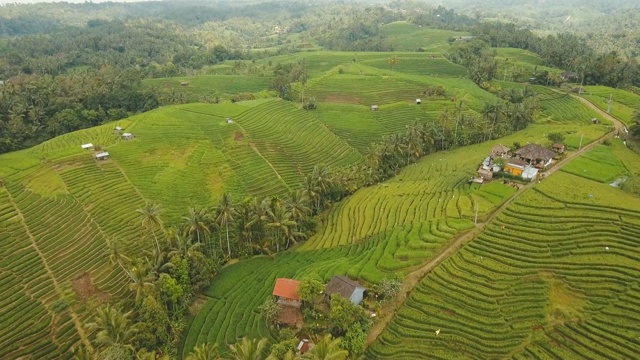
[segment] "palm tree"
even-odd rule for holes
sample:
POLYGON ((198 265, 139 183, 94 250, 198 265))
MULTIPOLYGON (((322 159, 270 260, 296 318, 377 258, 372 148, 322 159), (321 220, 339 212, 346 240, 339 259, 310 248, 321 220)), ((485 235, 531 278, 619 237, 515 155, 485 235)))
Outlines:
POLYGON ((303 180, 303 191, 306 193, 307 197, 315 203, 315 211, 319 211, 320 196, 319 191, 320 191, 315 181, 315 180, 311 174, 308 174, 303 180))
POLYGON ((333 339, 331 334, 327 334, 321 341, 317 343, 315 347, 308 352, 311 359, 318 360, 345 360, 349 356, 349 352, 341 348, 340 345, 341 341, 340 338, 333 339))
POLYGON ((283 237, 290 241, 294 237, 291 229, 297 225, 295 221, 291 220, 291 213, 287 212, 282 206, 277 206, 273 211, 271 210, 268 211, 268 219, 267 227, 274 229, 275 234, 274 239, 276 243, 276 251, 279 252, 279 247, 280 241, 283 237))
POLYGON ((380 161, 380 155, 379 148, 377 147, 371 146, 367 148, 366 155, 366 160, 368 165, 369 171, 369 180, 371 181, 373 178, 373 173, 374 169, 377 171, 380 161))
POLYGON ((457 136, 458 127, 459 123, 463 121, 463 119, 462 119, 464 115, 463 113, 465 104, 464 100, 460 100, 456 105, 455 111, 456 115, 456 122, 454 134, 454 138, 455 146, 457 146, 458 145, 457 136))
POLYGON ((220 358, 219 352, 217 344, 203 343, 201 345, 195 346, 193 350, 186 358, 186 360, 219 360, 220 358))
POLYGON ((200 233, 206 234, 210 234, 209 226, 210 222, 210 217, 208 213, 203 209, 199 207, 191 207, 189 210, 189 216, 182 217, 186 221, 185 228, 187 235, 192 236, 195 232, 198 243, 201 243, 200 233))
POLYGON ((263 353, 266 347, 268 339, 264 338, 259 340, 255 339, 251 339, 244 337, 240 343, 229 345, 229 347, 233 354, 235 360, 259 360, 264 359, 263 353))
POLYGON ((159 243, 157 237, 155 233, 155 227, 162 227, 162 221, 160 218, 161 209, 159 205, 154 203, 148 203, 143 207, 135 211, 141 214, 142 220, 142 225, 148 229, 151 229, 157 246, 158 251, 160 251, 159 243))
POLYGON ((201 243, 197 243, 193 244, 192 237, 184 235, 183 232, 177 232, 170 238, 169 243, 170 250, 166 257, 171 258, 177 254, 183 258, 187 258, 192 256, 193 252, 200 251, 200 248, 204 245, 201 243))
POLYGON ((138 330, 138 325, 130 323, 129 318, 132 312, 123 314, 120 310, 109 306, 97 308, 94 322, 86 324, 87 328, 98 331, 95 340, 97 347, 102 348, 118 345, 133 349, 132 343, 138 330))
POLYGON ((285 201, 285 204, 289 213, 291 213, 292 218, 299 226, 308 217, 311 212, 309 205, 309 199, 303 190, 300 189, 290 193, 288 197, 285 201))
POLYGON ((245 228, 250 229, 252 239, 257 233, 258 237, 263 234, 264 228, 264 223, 267 218, 267 212, 270 206, 269 199, 265 197, 260 201, 254 196, 248 206, 251 214, 249 221, 245 224, 245 228))
POLYGON ((230 246, 229 233, 229 223, 233 221, 233 217, 238 214, 237 213, 232 203, 231 197, 226 193, 221 196, 217 210, 218 215, 216 219, 217 224, 221 227, 226 227, 226 234, 228 253, 228 257, 231 258, 230 246))
POLYGON ((131 260, 120 251, 120 245, 118 241, 113 238, 108 244, 109 258, 109 262, 113 265, 118 264, 125 273, 135 282, 135 279, 128 269, 123 265, 123 261, 131 262, 129 261, 131 260))
POLYGON ((136 303, 145 295, 146 291, 154 287, 154 283, 150 281, 150 276, 148 268, 140 267, 135 267, 131 269, 131 273, 133 282, 129 285, 129 289, 136 294, 135 299, 136 303))
POLYGON ((399 63, 399 59, 395 54, 388 59, 388 62, 391 67, 392 75, 393 73, 394 67, 399 63))

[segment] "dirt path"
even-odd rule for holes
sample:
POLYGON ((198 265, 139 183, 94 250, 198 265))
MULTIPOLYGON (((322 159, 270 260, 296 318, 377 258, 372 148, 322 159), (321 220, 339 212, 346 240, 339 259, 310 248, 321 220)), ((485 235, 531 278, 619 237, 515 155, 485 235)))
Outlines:
MULTIPOLYGON (((37 254, 47 274, 51 280, 57 293, 60 298, 64 298, 64 293, 55 276, 50 268, 44 255, 40 250, 33 235, 30 230, 27 224, 23 214, 17 205, 14 198, 8 190, 4 190, 7 192, 9 200, 19 217, 25 232, 28 236, 31 243, 31 246, 37 254)), ((77 314, 69 306, 68 310, 77 332, 82 342, 89 351, 94 350, 84 330, 84 327, 77 314)))
MULTIPOLYGON (((389 304, 384 310, 385 314, 378 322, 374 324, 367 338, 367 347, 373 343, 389 324, 399 309, 403 306, 411 291, 426 275, 459 249, 465 244, 471 241, 484 230, 485 226, 492 221, 508 206, 516 199, 526 191, 534 186, 538 183, 534 181, 522 187, 506 201, 500 206, 493 211, 484 223, 478 223, 473 229, 457 234, 446 246, 439 254, 417 269, 409 273, 403 280, 403 286, 401 291, 393 303, 389 304)), ((610 132, 605 134, 598 139, 576 151, 569 154, 544 173, 545 178, 550 176, 571 160, 579 156, 588 151, 603 140, 614 136, 617 130, 621 129, 624 134, 624 126, 620 121, 601 111, 596 107, 585 99, 577 97, 586 105, 592 107, 614 123, 616 129, 610 132)))

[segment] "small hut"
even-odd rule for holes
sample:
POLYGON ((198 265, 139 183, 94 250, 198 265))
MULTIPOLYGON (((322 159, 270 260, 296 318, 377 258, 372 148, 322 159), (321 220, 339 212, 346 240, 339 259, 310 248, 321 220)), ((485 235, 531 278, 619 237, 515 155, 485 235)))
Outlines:
POLYGON ((104 160, 108 159, 110 155, 109 154, 108 152, 101 152, 94 155, 97 160, 104 160))
POLYGON ((596 118, 592 118, 591 121, 592 124, 598 124, 601 122, 596 118))
POLYGON ((501 144, 499 144, 492 147, 491 151, 491 155, 494 156, 504 158, 508 157, 510 150, 509 148, 501 144))
POLYGON ((226 118, 226 123, 228 124, 232 124, 233 122, 234 121, 230 118, 226 118))
POLYGON ((377 105, 371 105, 370 110, 373 111, 377 111, 379 110, 379 106, 377 105))
POLYGON ((421 100, 422 99, 418 98, 415 100, 417 105, 420 105, 421 104, 421 100))
POLYGON ((123 134, 122 135, 123 139, 128 140, 132 140, 134 137, 132 133, 125 133, 123 134))
POLYGON ((565 149, 565 145, 561 143, 554 143, 552 147, 555 152, 556 150, 556 153, 560 154, 564 153, 565 149))
POLYGON ((180 85, 184 87, 188 86, 189 84, 189 82, 185 81, 181 81, 180 85))
POLYGON ((82 144, 81 147, 83 150, 88 150, 93 148, 95 146, 91 143, 86 143, 88 144, 82 144))
POLYGON ((493 176, 493 171, 485 169, 481 167, 481 168, 478 169, 477 174, 479 178, 481 178, 485 181, 487 181, 492 180, 493 176))
POLYGON ((118 132, 123 130, 124 129, 120 126, 116 126, 115 129, 115 131, 119 131, 118 132))

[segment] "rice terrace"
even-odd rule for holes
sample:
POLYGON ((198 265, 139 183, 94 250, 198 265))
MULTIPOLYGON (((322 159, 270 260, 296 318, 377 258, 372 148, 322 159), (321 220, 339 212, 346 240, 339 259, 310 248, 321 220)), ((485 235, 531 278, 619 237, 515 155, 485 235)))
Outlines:
POLYGON ((634 359, 640 357, 640 71, 633 29, 619 33, 599 24, 589 36, 580 31, 593 20, 617 15, 626 26, 640 21, 624 15, 640 9, 627 0, 601 1, 543 5, 527 0, 516 10, 505 0, 489 0, 481 10, 462 0, 449 0, 437 7, 421 2, 298 2, 186 3, 174 2, 81 4, 52 3, 0 5, 0 359, 634 359), (603 50, 594 38, 610 40, 603 50))

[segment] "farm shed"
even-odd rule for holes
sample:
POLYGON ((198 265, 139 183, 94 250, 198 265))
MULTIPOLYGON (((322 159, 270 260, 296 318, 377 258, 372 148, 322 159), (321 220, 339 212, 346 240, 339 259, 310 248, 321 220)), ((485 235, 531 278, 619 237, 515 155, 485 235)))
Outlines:
POLYGON ((377 111, 379 110, 379 106, 377 105, 371 105, 370 110, 373 111, 377 111))
POLYGON ((81 148, 85 150, 93 148, 95 146, 91 143, 86 143, 88 144, 83 144, 82 143, 81 148))
POLYGON ((598 124, 601 122, 596 118, 592 118, 591 120, 592 124, 598 124))
POLYGON ((116 126, 115 129, 117 131, 121 131, 124 129, 120 126, 116 126))
POLYGON ((504 169, 505 172, 515 176, 521 176, 527 164, 526 162, 520 159, 514 158, 515 159, 510 159, 507 163, 504 169))
POLYGON ((325 293, 330 296, 333 294, 339 294, 344 297, 350 300, 354 305, 358 305, 363 301, 364 295, 366 288, 357 282, 352 280, 345 276, 333 276, 330 282, 326 285, 325 289, 325 293))
POLYGON ((421 99, 419 98, 416 99, 416 104, 419 105, 421 104, 421 99))
POLYGON ((554 152, 542 146, 535 144, 528 144, 515 151, 515 153, 520 159, 529 161, 529 164, 538 167, 545 167, 550 165, 555 155, 554 152))
POLYGON ((553 150, 560 154, 564 152, 565 150, 565 145, 561 143, 557 143, 552 146, 553 150))
POLYGON ((106 159, 110 156, 108 152, 100 152, 95 155, 95 158, 99 160, 104 160, 106 159))
POLYGON ((301 306, 300 298, 298 294, 298 290, 300 282, 296 280, 284 278, 278 278, 276 281, 273 292, 273 296, 277 297, 279 305, 280 304, 297 307, 301 306))
POLYGON ((230 118, 226 118, 226 123, 228 124, 232 124, 233 122, 234 121, 230 118))
POLYGON ((507 157, 511 149, 501 144, 499 144, 492 147, 491 151, 491 155, 504 158, 507 157))
POLYGON ((188 86, 189 84, 189 82, 185 81, 181 81, 180 85, 184 87, 184 86, 188 86))
POLYGON ((123 136, 122 137, 126 140, 132 140, 134 137, 132 133, 125 133, 121 135, 123 136))

